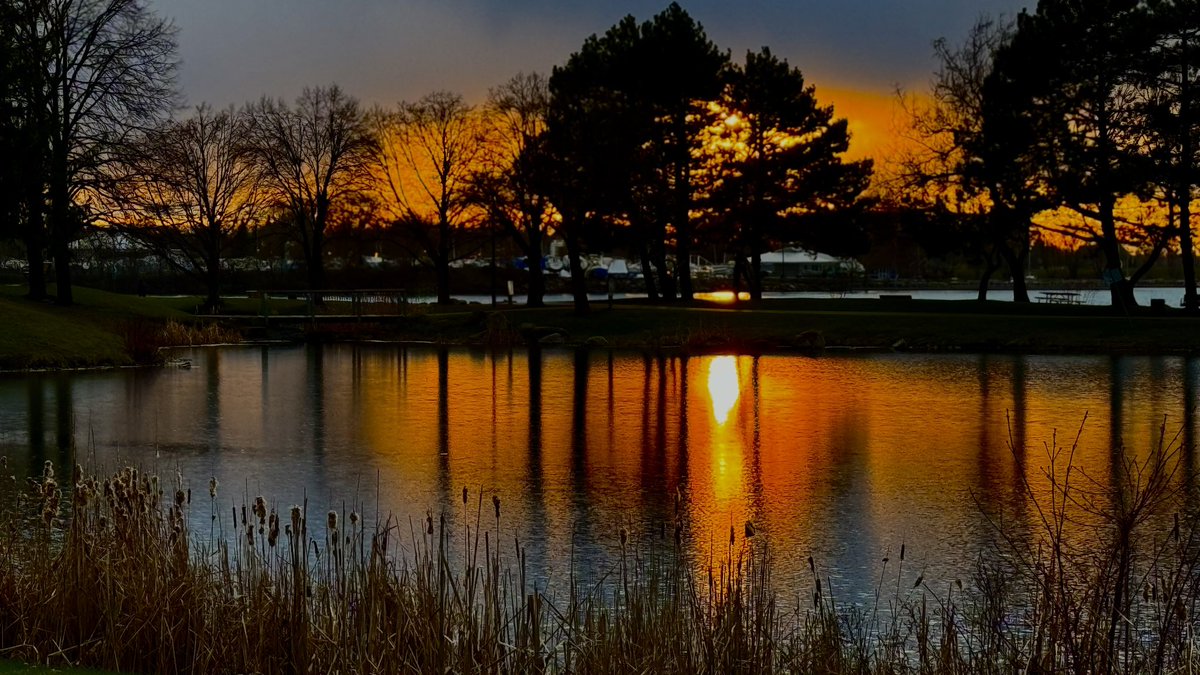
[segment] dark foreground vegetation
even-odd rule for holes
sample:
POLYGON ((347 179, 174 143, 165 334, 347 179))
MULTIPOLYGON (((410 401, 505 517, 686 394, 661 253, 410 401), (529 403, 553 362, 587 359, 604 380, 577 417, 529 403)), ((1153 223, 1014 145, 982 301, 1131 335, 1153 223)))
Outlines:
POLYGON ((359 511, 332 511, 314 518, 307 507, 269 504, 261 497, 230 510, 214 481, 193 490, 178 477, 169 481, 128 468, 110 477, 88 476, 78 466, 70 478, 57 476, 50 464, 25 487, 8 484, 0 537, 0 650, 22 660, 150 673, 438 672, 887 673, 1182 673, 1200 665, 1194 649, 1200 574, 1200 519, 1194 509, 1194 485, 1172 443, 1160 443, 1144 460, 1122 459, 1111 479, 1086 475, 1072 465, 1073 447, 1053 450, 1025 474, 1013 512, 991 514, 997 549, 960 580, 924 578, 905 566, 906 549, 885 565, 872 607, 840 599, 834 573, 809 557, 803 588, 778 588, 771 579, 776 558, 767 533, 751 522, 730 529, 728 540, 703 545, 690 541, 683 493, 678 494, 675 521, 645 533, 614 525, 609 536, 616 561, 589 586, 572 575, 564 590, 548 591, 527 577, 521 533, 506 527, 502 496, 463 489, 461 507, 402 522, 388 516, 368 525, 359 511))

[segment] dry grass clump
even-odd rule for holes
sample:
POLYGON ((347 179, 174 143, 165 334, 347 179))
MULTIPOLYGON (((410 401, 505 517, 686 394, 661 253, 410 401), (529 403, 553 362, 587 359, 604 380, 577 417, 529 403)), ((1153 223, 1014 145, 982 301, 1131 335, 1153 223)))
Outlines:
POLYGON ((190 324, 173 321, 167 321, 160 331, 160 346, 195 346, 219 344, 234 344, 241 341, 240 333, 235 329, 224 327, 217 323, 213 322, 198 324, 190 324))
POLYGON ((831 580, 810 557, 807 587, 778 592, 771 577, 774 560, 754 522, 729 530, 729 538, 702 558, 692 552, 679 493, 674 523, 655 533, 615 531, 616 563, 589 586, 574 577, 559 596, 539 588, 526 576, 525 549, 518 536, 504 535, 501 497, 463 489, 461 513, 428 514, 403 526, 391 517, 370 526, 358 511, 328 511, 312 522, 307 505, 279 507, 260 497, 237 508, 218 507, 217 481, 208 483, 209 523, 189 522, 193 494, 178 476, 169 482, 130 468, 102 480, 76 467, 69 484, 61 486, 50 463, 0 522, 0 656, 133 672, 762 673, 1174 673, 1200 666, 1193 648, 1200 569, 1200 523, 1176 474, 1178 454, 1163 446, 1144 461, 1123 460, 1120 477, 1102 483, 1090 480, 1073 467, 1071 451, 1051 451, 1044 481, 1027 485, 1026 527, 1016 528, 995 514, 1003 554, 980 563, 968 583, 951 582, 938 589, 904 569, 906 550, 884 564, 873 606, 838 603, 831 580))

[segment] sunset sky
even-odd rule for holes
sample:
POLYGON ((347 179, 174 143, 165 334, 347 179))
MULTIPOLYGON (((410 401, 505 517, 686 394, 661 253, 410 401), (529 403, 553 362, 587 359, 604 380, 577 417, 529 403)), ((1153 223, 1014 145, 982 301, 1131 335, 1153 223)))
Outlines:
MULTIPOLYGON (((488 89, 520 71, 547 71, 577 50, 588 34, 601 33, 628 13, 645 20, 665 7, 667 0, 342 0, 334 3, 326 0, 151 0, 156 10, 176 21, 183 64, 179 81, 190 104, 206 101, 220 106, 255 99, 264 94, 292 99, 305 85, 336 83, 366 103, 390 104, 438 89, 459 91, 472 101, 481 101, 488 89)), ((1032 0, 817 0, 718 2, 714 0, 694 0, 680 4, 702 23, 714 41, 740 59, 746 50, 766 45, 804 71, 822 98, 836 104, 839 114, 850 117, 859 145, 855 154, 871 152, 887 136, 893 89, 923 89, 933 67, 930 43, 939 36, 959 39, 981 13, 1013 15, 1032 0)))

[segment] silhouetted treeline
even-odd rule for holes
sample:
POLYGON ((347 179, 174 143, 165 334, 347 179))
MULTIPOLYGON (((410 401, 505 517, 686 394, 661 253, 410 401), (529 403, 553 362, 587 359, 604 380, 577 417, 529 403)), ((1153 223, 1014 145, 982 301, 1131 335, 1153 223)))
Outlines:
POLYGON ((757 296, 762 292, 758 255, 781 242, 795 242, 836 252, 856 252, 864 239, 859 220, 872 165, 841 160, 850 143, 846 123, 820 104, 799 70, 765 49, 735 63, 678 4, 642 23, 629 16, 604 34, 592 37, 549 77, 521 74, 492 91, 485 105, 473 107, 455 93, 439 92, 387 109, 368 110, 335 86, 308 88, 293 103, 267 98, 238 109, 215 110, 204 104, 182 119, 167 119, 174 103, 175 30, 139 0, 0 0, 0 81, 4 94, 0 137, 7 160, 0 178, 3 236, 22 241, 28 258, 30 296, 45 297, 44 257, 53 258, 58 302, 70 304, 71 244, 90 226, 117 228, 206 285, 210 307, 220 302, 221 270, 236 232, 271 224, 290 233, 302 254, 310 286, 321 287, 331 227, 393 242, 436 270, 439 302, 450 302, 452 261, 478 251, 482 229, 508 236, 526 257, 531 305, 541 303, 543 254, 550 235, 565 239, 579 310, 587 309, 583 257, 600 242, 620 244, 641 265, 651 298, 692 297, 692 256, 699 247, 736 257, 735 279, 757 296))
POLYGON ((933 80, 929 105, 916 104, 914 119, 920 147, 903 162, 901 191, 906 199, 955 217, 943 219, 947 238, 956 239, 983 266, 982 296, 988 277, 1004 265, 1014 281, 1015 300, 1029 301, 1023 280, 1038 215, 1040 232, 1068 237, 1095 248, 1103 258, 1101 276, 1111 290, 1114 307, 1134 307, 1133 289, 1165 252, 1176 248, 1183 259, 1187 308, 1196 309, 1191 213, 1197 179, 1197 77, 1200 73, 1200 3, 1189 0, 1041 0, 1034 12, 1024 11, 1013 21, 982 19, 958 47, 939 40, 935 49, 941 65, 933 80), (1140 264, 1127 263, 1135 252, 1140 264))

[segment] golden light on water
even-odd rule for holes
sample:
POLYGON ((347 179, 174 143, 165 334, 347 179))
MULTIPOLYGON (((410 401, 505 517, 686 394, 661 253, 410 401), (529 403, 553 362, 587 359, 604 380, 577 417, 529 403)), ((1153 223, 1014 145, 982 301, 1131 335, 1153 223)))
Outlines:
POLYGON ((740 396, 740 385, 736 357, 732 356, 716 357, 710 362, 708 380, 708 389, 712 404, 713 415, 719 425, 725 425, 740 396))
MULTIPOLYGON (((694 296, 697 300, 728 304, 732 304, 735 299, 733 291, 715 291, 713 292, 707 292, 695 293, 694 296)), ((744 301, 748 301, 751 295, 747 292, 743 291, 738 294, 738 299, 744 301)))

